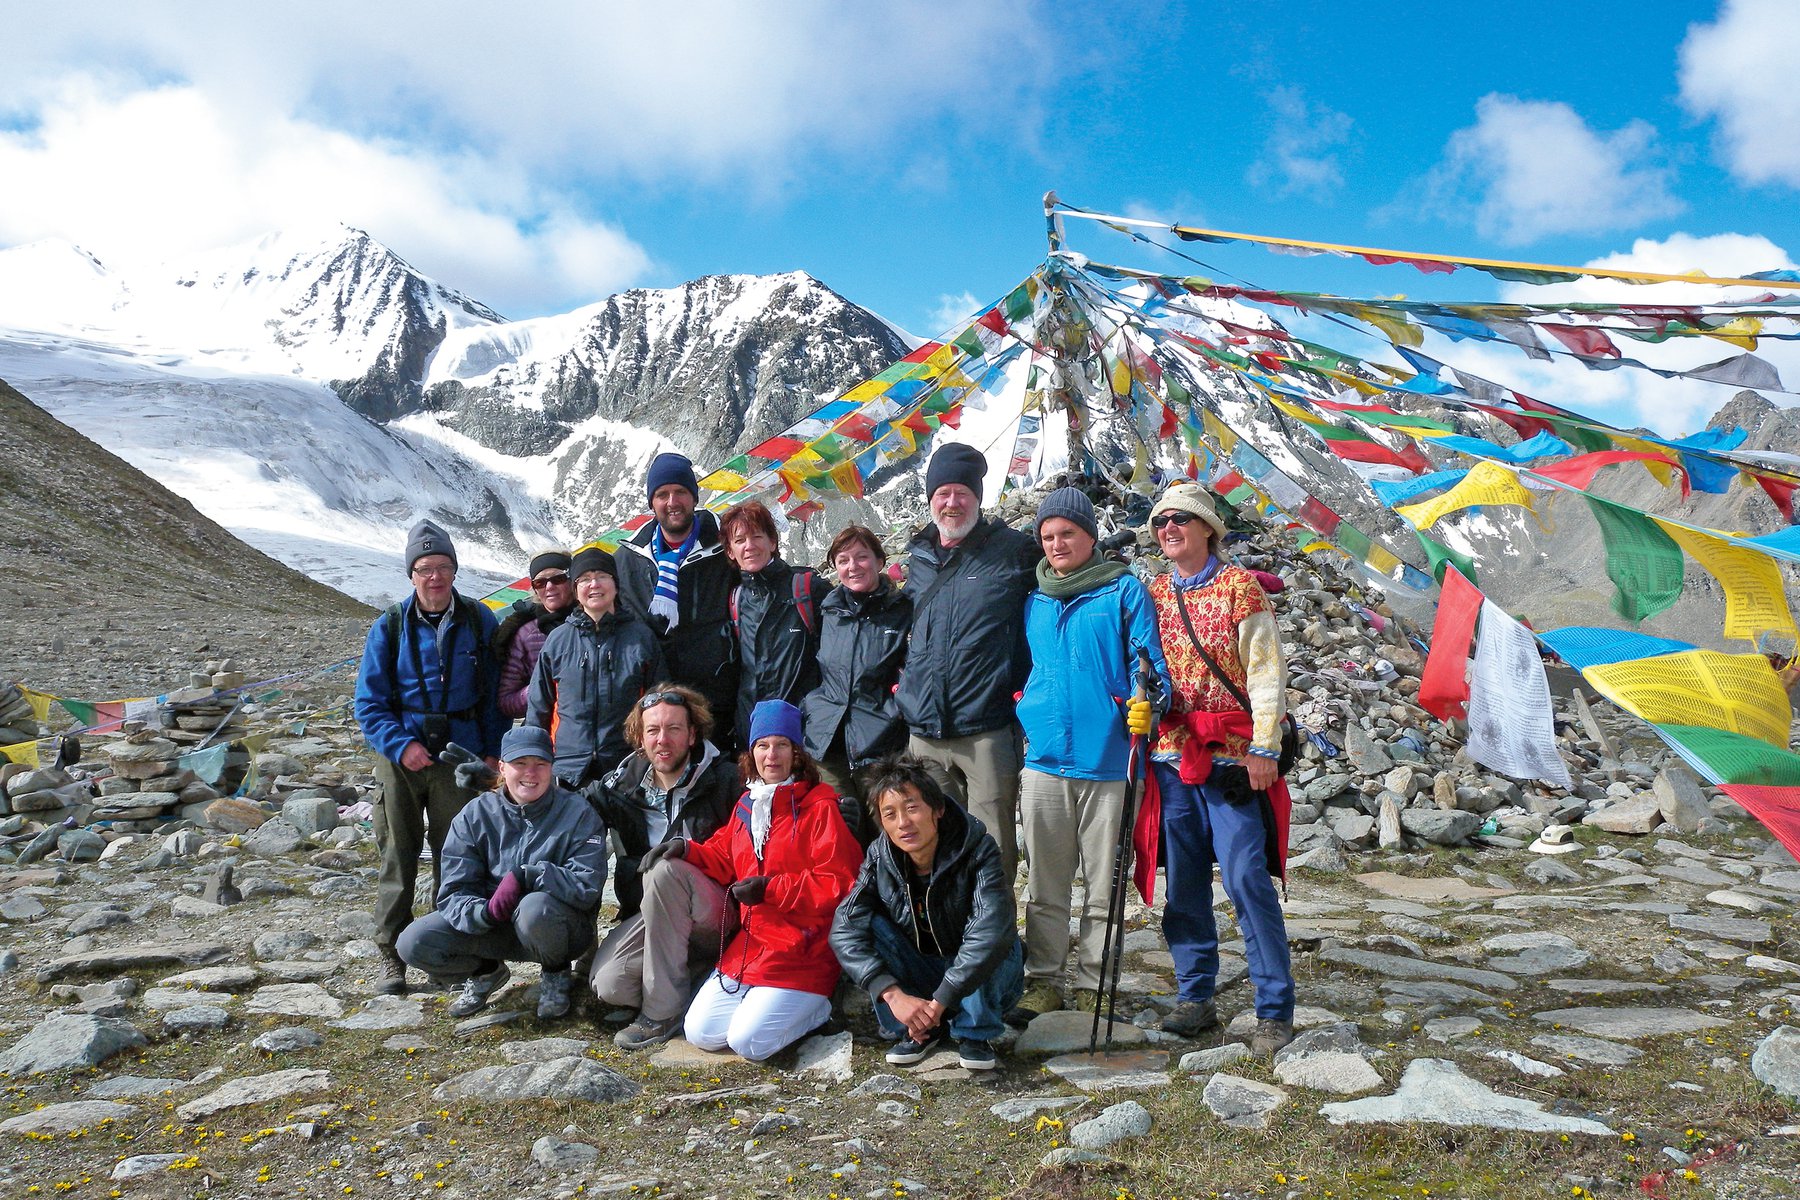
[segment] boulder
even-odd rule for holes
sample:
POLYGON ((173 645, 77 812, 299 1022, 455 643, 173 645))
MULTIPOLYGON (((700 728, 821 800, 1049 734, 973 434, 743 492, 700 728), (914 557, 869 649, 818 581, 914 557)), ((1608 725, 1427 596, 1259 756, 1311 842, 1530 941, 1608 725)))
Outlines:
POLYGON ((1432 808, 1408 808, 1400 812, 1400 824, 1406 832, 1436 845, 1453 846, 1463 843, 1483 824, 1479 814, 1459 809, 1432 808))
POLYGON ((1684 765, 1672 764, 1658 773, 1652 787, 1652 794, 1658 804, 1662 819, 1673 825, 1683 833, 1694 833, 1699 829, 1700 823, 1713 815, 1696 777, 1684 765))
POLYGON ((1800 1103, 1800 1029, 1783 1024, 1759 1042, 1751 1058, 1751 1072, 1757 1079, 1791 1101, 1800 1103))
POLYGON ((44 1018, 0 1057, 0 1075, 24 1075, 95 1066, 121 1051, 146 1044, 147 1039, 136 1027, 121 1019, 75 1014, 56 1013, 44 1018))

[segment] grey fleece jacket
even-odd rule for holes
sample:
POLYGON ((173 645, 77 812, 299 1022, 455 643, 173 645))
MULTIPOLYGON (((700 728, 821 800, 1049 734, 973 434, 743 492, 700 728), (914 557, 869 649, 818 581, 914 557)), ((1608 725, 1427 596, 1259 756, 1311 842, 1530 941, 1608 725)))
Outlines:
POLYGON ((529 805, 516 805, 499 790, 484 792, 468 803, 452 821, 444 844, 436 909, 453 928, 465 933, 483 933, 493 928, 486 911, 487 902, 505 874, 520 867, 534 888, 583 911, 598 909, 607 869, 608 849, 604 824, 583 797, 554 784, 547 793, 529 805))

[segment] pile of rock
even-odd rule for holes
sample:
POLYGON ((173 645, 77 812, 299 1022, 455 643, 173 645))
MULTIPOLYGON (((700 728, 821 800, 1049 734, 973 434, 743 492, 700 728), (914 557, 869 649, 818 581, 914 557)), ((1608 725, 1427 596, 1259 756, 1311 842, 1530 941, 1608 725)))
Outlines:
POLYGON ((39 736, 40 730, 34 709, 16 684, 0 679, 0 746, 8 746, 32 741, 39 736))
POLYGON ((60 819, 64 810, 89 802, 93 796, 86 781, 76 779, 69 771, 53 765, 34 768, 15 763, 8 763, 0 767, 0 813, 30 814, 48 820, 60 819))
POLYGON ((100 781, 100 796, 89 816, 91 822, 105 822, 118 832, 147 832, 184 807, 205 804, 217 799, 220 793, 179 762, 184 748, 159 730, 128 721, 126 737, 98 748, 111 773, 100 781))

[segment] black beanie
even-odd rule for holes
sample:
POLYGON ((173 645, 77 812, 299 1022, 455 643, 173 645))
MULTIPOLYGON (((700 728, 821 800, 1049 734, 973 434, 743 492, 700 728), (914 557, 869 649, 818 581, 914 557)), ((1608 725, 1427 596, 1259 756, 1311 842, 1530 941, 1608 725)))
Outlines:
POLYGON ((1060 518, 1070 521, 1094 538, 1098 538, 1097 521, 1094 507, 1090 498, 1078 488, 1066 486, 1053 491, 1042 500, 1037 509, 1036 522, 1040 531, 1044 521, 1051 518, 1060 518))
POLYGON ((646 503, 653 501, 655 493, 662 487, 671 484, 680 485, 690 492, 698 503, 700 487, 690 460, 684 455, 673 452, 666 452, 656 456, 650 464, 646 478, 646 503))
POLYGON ((946 484, 961 484, 969 488, 979 501, 982 497, 984 476, 987 472, 987 462, 985 456, 973 446, 962 443, 952 443, 937 450, 932 457, 926 471, 925 490, 928 501, 938 488, 946 484))
POLYGON ((572 567, 571 554, 562 550, 544 550, 534 555, 529 561, 527 577, 535 579, 539 572, 548 569, 560 568, 566 571, 572 567))
POLYGON ((411 574, 414 564, 421 558, 434 555, 443 555, 449 558, 453 566, 459 565, 453 541, 448 533, 429 519, 423 519, 413 526, 408 535, 405 550, 406 573, 411 574))
POLYGON ((613 555, 604 549, 596 546, 581 549, 573 555, 570 570, 571 577, 577 581, 585 574, 594 571, 603 571, 617 580, 616 564, 613 555))

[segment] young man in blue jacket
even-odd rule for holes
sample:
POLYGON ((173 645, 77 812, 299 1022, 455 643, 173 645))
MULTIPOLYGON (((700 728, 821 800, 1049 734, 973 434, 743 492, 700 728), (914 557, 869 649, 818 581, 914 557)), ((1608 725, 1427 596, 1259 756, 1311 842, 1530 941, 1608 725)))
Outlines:
POLYGON ((450 822, 475 793, 456 783, 454 768, 436 759, 452 741, 470 749, 493 765, 505 725, 496 706, 498 674, 491 650, 497 620, 484 604, 459 595, 453 586, 458 564, 454 543, 442 528, 425 519, 410 530, 404 557, 414 592, 378 617, 368 634, 357 680, 355 714, 368 743, 378 756, 374 771, 382 793, 373 824, 382 859, 375 912, 381 958, 375 990, 388 995, 406 991, 406 967, 394 946, 413 917, 413 897, 421 851, 428 842, 432 850, 434 883, 441 887, 440 856, 450 822))
POLYGON ((552 744, 548 731, 526 725, 508 732, 501 743, 501 787, 478 795, 452 821, 443 849, 442 880, 434 911, 410 924, 397 943, 402 959, 440 981, 458 984, 458 994, 448 1007, 449 1016, 462 1018, 478 1013, 510 978, 509 961, 533 961, 543 966, 536 1014, 547 1021, 568 1015, 575 986, 569 964, 592 944, 608 851, 605 825, 583 797, 559 786, 554 776, 552 744))
POLYGON ((1078 488, 1066 487, 1050 493, 1038 507, 1037 532, 1046 557, 1037 568, 1038 587, 1026 598, 1024 623, 1033 666, 1017 710, 1027 743, 1019 802, 1024 842, 1030 865, 1025 900, 1026 993, 1019 1007, 1033 1014, 1062 1008, 1059 981, 1068 952, 1074 876, 1078 870, 1087 883, 1077 939, 1076 1006, 1090 1012, 1096 1004, 1107 915, 1106 904, 1125 794, 1130 737, 1150 732, 1154 698, 1133 701, 1138 652, 1147 652, 1163 697, 1170 689, 1154 608, 1147 590, 1124 563, 1097 555, 1097 522, 1092 502, 1078 488))

